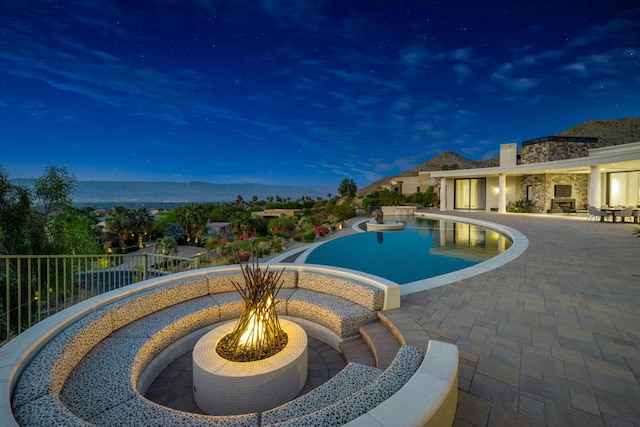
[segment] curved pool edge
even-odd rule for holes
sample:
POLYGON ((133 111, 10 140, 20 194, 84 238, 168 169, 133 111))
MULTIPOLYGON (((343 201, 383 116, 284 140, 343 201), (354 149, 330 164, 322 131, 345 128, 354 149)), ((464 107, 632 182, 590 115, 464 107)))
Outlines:
POLYGON ((465 217, 460 217, 449 215, 419 212, 415 212, 415 216, 426 218, 442 219, 468 223, 480 226, 500 232, 510 238, 512 242, 511 246, 506 250, 500 254, 476 265, 450 273, 426 279, 416 281, 400 285, 400 289, 401 295, 405 295, 442 286, 485 273, 507 264, 520 256, 528 248, 529 242, 525 235, 513 228, 501 224, 465 217))
MULTIPOLYGON (((506 251, 476 265, 442 275, 399 285, 401 296, 446 285, 491 271, 512 261, 520 256, 528 248, 529 242, 525 235, 515 229, 504 225, 482 220, 451 215, 421 212, 415 212, 414 216, 425 218, 441 219, 478 225, 504 234, 511 240, 512 244, 506 251)), ((328 241, 313 243, 302 249, 293 250, 288 255, 296 252, 302 252, 295 260, 294 264, 305 264, 307 257, 314 249, 328 241)), ((353 224, 352 229, 360 233, 367 233, 359 225, 370 220, 366 219, 353 224)), ((388 281, 384 278, 355 270, 350 270, 388 281)), ((341 270, 349 270, 331 266, 321 266, 327 268, 335 268, 341 270)), ((319 267, 321 265, 309 264, 319 267)))

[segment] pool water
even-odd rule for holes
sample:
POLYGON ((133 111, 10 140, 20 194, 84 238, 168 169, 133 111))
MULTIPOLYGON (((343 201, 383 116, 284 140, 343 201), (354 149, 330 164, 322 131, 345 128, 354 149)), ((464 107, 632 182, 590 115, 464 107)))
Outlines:
POLYGON ((475 225, 447 220, 413 217, 384 218, 385 220, 406 222, 403 231, 373 232, 359 233, 335 239, 318 246, 307 255, 305 263, 326 265, 356 270, 382 277, 400 284, 405 284, 437 276, 476 265, 505 251, 511 245, 511 241, 505 236, 496 231, 475 225))

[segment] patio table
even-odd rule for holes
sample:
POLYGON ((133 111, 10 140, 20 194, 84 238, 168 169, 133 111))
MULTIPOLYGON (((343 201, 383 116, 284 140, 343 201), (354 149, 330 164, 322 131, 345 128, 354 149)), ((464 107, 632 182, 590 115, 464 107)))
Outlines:
MULTIPOLYGON (((601 210, 608 213, 610 212, 612 216, 612 223, 615 223, 615 213, 613 212, 617 212, 622 211, 623 208, 613 207, 601 207, 600 210, 601 210)), ((601 222, 604 222, 605 218, 604 216, 602 217, 601 218, 601 222)))

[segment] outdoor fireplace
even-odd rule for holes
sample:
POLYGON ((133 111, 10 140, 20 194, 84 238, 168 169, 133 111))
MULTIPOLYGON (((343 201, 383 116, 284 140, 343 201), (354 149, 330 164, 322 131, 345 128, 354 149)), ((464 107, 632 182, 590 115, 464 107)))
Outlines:
POLYGON ((563 208, 568 208, 571 210, 576 210, 576 200, 571 198, 555 198, 551 200, 551 212, 554 213, 563 212, 563 208))

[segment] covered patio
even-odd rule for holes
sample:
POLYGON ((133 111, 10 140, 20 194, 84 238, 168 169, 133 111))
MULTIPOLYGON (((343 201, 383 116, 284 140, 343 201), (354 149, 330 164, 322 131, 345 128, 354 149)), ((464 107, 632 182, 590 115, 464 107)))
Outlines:
POLYGON ((588 206, 623 206, 640 207, 640 142, 587 150, 589 155, 569 159, 518 164, 516 144, 505 144, 501 146, 500 167, 432 172, 431 177, 440 179, 440 211, 473 210, 506 213, 509 206, 519 200, 529 200, 533 212, 544 213, 563 213, 567 207, 573 210, 586 213, 588 206))

